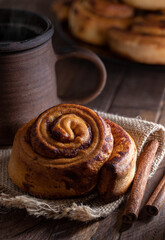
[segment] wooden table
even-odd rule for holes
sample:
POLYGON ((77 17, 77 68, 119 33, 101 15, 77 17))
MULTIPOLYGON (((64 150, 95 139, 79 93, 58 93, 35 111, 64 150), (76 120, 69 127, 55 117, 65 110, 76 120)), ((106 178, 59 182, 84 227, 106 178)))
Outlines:
MULTIPOLYGON (((123 228, 121 224, 121 217, 124 206, 120 206, 122 207, 106 218, 99 221, 84 223, 73 221, 67 219, 57 220, 47 220, 43 217, 37 218, 28 215, 25 210, 10 209, 0 208, 0 240, 4 240, 8 239, 19 240, 25 239, 30 240, 52 240, 56 239, 65 240, 79 240, 100 240, 123 239, 140 240, 144 239, 153 240, 165 240, 165 205, 160 212, 155 218, 146 218, 141 213, 139 218, 130 229, 123 228)), ((159 67, 152 67, 135 64, 124 64, 116 63, 107 59, 103 59, 106 67, 108 76, 106 86, 100 96, 86 106, 107 112, 132 117, 141 117, 147 120, 156 122, 165 125, 165 108, 164 104, 165 98, 165 68, 159 67)), ((60 96, 67 96, 76 95, 79 89, 78 95, 82 95, 87 88, 90 93, 97 81, 97 73, 92 64, 81 60, 68 59, 57 63, 58 90, 60 96), (80 83, 83 78, 84 84, 80 87, 80 83)), ((55 24, 55 19, 50 10, 50 6, 53 0, 36 0, 32 1, 26 0, 0 0, 0 7, 11 7, 24 8, 42 13, 49 17, 55 24)), ((165 171, 165 158, 154 176, 148 183, 143 201, 142 206, 158 183, 165 171)), ((57 49, 65 44, 55 30, 53 41, 54 48, 57 49)))

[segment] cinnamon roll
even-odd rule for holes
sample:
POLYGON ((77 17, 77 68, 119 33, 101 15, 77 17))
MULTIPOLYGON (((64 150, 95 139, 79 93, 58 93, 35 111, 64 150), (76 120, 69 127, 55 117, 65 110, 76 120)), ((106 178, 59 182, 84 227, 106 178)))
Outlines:
POLYGON ((134 19, 134 20, 127 30, 121 30, 116 28, 108 30, 108 44, 111 50, 123 56, 135 61, 143 63, 152 64, 165 64, 165 20, 165 15, 161 14, 148 14, 145 16, 140 16, 134 19))
POLYGON ((102 45, 106 44, 107 32, 108 28, 112 27, 116 27, 121 29, 125 29, 129 25, 131 20, 134 13, 134 9, 133 8, 122 3, 119 3, 115 1, 103 0, 104 1, 96 0, 76 0, 72 5, 69 12, 69 16, 68 20, 70 29, 74 36, 88 43, 98 45, 102 45))
POLYGON ((71 104, 61 104, 49 109, 41 114, 40 116, 26 124, 21 128, 17 132, 14 140, 12 152, 9 163, 8 169, 9 175, 13 182, 23 191, 38 197, 52 199, 79 196, 89 193, 97 184, 99 171, 103 165, 108 159, 111 154, 113 147, 113 137, 111 133, 111 127, 96 113, 90 109, 82 106, 71 104))
POLYGON ((15 137, 12 152, 9 163, 8 169, 9 175, 13 182, 23 191, 31 194, 35 196, 49 199, 66 198, 84 195, 88 193, 96 187, 100 196, 104 201, 109 202, 115 199, 125 193, 130 185, 133 179, 135 171, 137 150, 134 141, 124 129, 109 120, 104 119, 92 110, 85 107, 73 104, 61 104, 49 109, 36 118, 32 120, 19 129, 15 137))
POLYGON ((141 9, 150 10, 156 10, 165 9, 165 1, 163 0, 123 0, 124 3, 125 1, 125 3, 137 8, 141 9))
POLYGON ((116 199, 125 193, 131 184, 134 177, 136 168, 137 150, 134 141, 130 135, 122 128, 118 125, 114 123, 109 120, 106 120, 106 123, 111 127, 111 131, 114 138, 114 145, 112 153, 109 158, 105 163, 102 168, 100 172, 100 176, 98 184, 98 191, 101 198, 106 202, 110 202, 116 199))

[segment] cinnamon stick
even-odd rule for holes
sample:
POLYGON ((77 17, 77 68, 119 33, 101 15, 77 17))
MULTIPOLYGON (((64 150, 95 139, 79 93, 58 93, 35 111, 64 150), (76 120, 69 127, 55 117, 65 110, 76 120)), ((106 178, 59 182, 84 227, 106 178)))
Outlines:
POLYGON ((145 207, 145 210, 148 215, 152 216, 156 216, 158 213, 160 209, 165 203, 165 175, 164 175, 160 182, 151 196, 148 201, 145 207))
POLYGON ((153 161, 159 145, 158 141, 156 139, 151 141, 144 147, 144 148, 141 154, 138 165, 136 173, 134 179, 129 199, 128 199, 125 210, 123 214, 123 223, 130 224, 131 224, 137 219, 139 212, 141 203, 145 190, 149 174, 151 169, 152 163, 153 161))

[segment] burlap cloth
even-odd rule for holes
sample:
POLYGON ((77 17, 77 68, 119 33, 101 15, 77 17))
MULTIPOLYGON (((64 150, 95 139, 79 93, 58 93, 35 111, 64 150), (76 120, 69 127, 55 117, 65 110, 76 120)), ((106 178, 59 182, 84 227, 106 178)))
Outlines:
MULTIPOLYGON (((11 152, 11 148, 1 148, 0 151, 0 204, 8 208, 13 207, 26 209, 29 214, 37 216, 44 216, 47 218, 61 219, 59 218, 67 217, 73 220, 86 221, 96 219, 101 217, 105 217, 117 208, 126 197, 126 195, 110 204, 106 204, 99 200, 98 196, 96 192, 94 192, 87 196, 82 198, 69 199, 65 200, 45 200, 33 197, 22 192, 15 186, 9 178, 7 170, 8 162, 11 152)), ((145 121, 137 118, 127 118, 115 115, 104 113, 98 112, 103 117, 109 119, 120 125, 134 138, 138 151, 138 157, 144 144, 151 139, 157 138, 160 144, 160 145, 153 163, 149 178, 151 178, 154 174, 158 167, 158 166, 163 159, 165 154, 165 128, 161 125, 150 122, 145 121)))

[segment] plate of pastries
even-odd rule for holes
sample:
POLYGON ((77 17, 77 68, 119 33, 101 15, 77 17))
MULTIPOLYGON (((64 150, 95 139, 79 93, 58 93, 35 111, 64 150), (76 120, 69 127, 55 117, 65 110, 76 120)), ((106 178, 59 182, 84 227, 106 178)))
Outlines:
POLYGON ((114 59, 120 59, 130 62, 154 65, 165 65, 165 0, 101 0, 57 0, 52 4, 51 8, 54 13, 62 31, 67 39, 71 39, 76 44, 90 48, 100 55, 114 59))

